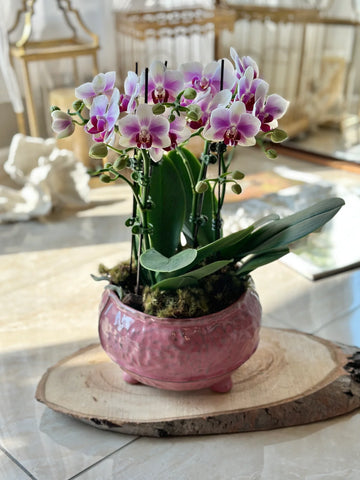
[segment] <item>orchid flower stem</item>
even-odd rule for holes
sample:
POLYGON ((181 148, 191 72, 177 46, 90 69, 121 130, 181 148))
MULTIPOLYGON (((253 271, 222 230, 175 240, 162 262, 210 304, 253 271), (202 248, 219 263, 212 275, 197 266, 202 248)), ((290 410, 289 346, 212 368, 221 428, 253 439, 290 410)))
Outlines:
POLYGON ((141 233, 139 236, 138 251, 137 255, 138 259, 137 264, 137 274, 136 279, 135 294, 137 295, 139 294, 140 282, 140 263, 139 259, 141 254, 141 246, 143 238, 143 236, 141 233))
POLYGON ((109 144, 105 144, 107 147, 109 149, 119 154, 119 155, 123 154, 123 150, 118 149, 109 144))
MULTIPOLYGON (((129 267, 130 275, 132 274, 132 270, 133 266, 132 261, 133 263, 133 254, 134 252, 136 257, 135 246, 135 237, 133 233, 131 236, 130 261, 130 263, 129 267)), ((137 202, 135 197, 135 193, 133 190, 132 209, 132 217, 135 218, 136 216, 137 206, 137 202)))
MULTIPOLYGON (((217 198, 218 202, 217 205, 217 209, 215 217, 215 238, 217 239, 221 238, 222 221, 221 216, 221 212, 223 205, 225 197, 226 189, 226 182, 220 182, 219 180, 218 185, 217 198)), ((224 160, 224 153, 223 149, 221 145, 219 145, 218 156, 218 172, 219 178, 226 177, 227 171, 227 166, 224 160)))
MULTIPOLYGON (((198 245, 197 237, 199 228, 199 223, 201 216, 204 198, 204 194, 199 194, 194 191, 192 203, 192 212, 191 216, 193 221, 193 245, 195 249, 198 245)), ((207 163, 202 159, 198 179, 198 183, 206 178, 207 168, 207 163)), ((208 155, 209 150, 210 146, 210 142, 205 140, 203 155, 204 156, 208 155)))
MULTIPOLYGON (((146 250, 150 249, 150 245, 151 245, 149 233, 148 211, 150 187, 151 167, 151 160, 147 151, 141 148, 141 153, 143 161, 143 175, 142 184, 140 184, 140 198, 138 204, 141 217, 141 232, 138 238, 139 242, 138 244, 137 261, 137 278, 135 292, 137 295, 139 292, 141 265, 139 260, 142 252, 142 246, 144 245, 146 250)), ((155 282, 152 273, 149 271, 151 283, 155 282)))
POLYGON ((141 211, 142 217, 142 225, 144 232, 144 238, 145 248, 150 249, 149 227, 148 216, 148 210, 150 187, 150 170, 151 160, 147 151, 142 148, 143 168, 143 176, 144 184, 141 189, 141 199, 142 207, 141 211))

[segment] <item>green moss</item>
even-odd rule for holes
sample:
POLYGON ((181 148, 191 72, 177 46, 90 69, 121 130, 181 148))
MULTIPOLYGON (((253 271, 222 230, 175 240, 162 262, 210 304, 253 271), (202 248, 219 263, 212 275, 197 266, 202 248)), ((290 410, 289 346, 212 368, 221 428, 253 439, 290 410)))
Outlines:
POLYGON ((130 273, 130 268, 129 263, 121 263, 111 268, 108 268, 101 264, 99 267, 99 273, 103 276, 108 277, 110 283, 117 286, 121 286, 125 294, 121 301, 148 314, 159 317, 168 318, 191 318, 206 315, 221 310, 235 302, 238 297, 245 291, 248 281, 242 277, 237 276, 231 267, 226 267, 220 271, 208 276, 203 279, 195 286, 174 290, 161 290, 157 289, 153 290, 149 287, 145 287, 142 293, 142 301, 138 297, 134 303, 134 290, 136 279, 135 271, 130 273))
POLYGON ((99 265, 98 270, 100 274, 109 278, 109 282, 115 285, 120 286, 126 291, 133 291, 133 287, 136 281, 136 276, 134 272, 130 272, 130 266, 129 262, 124 262, 118 264, 111 268, 108 268, 102 264, 99 265))
POLYGON ((201 316, 216 312, 232 304, 241 294, 246 289, 247 281, 235 275, 229 269, 224 271, 208 276, 195 287, 189 287, 176 290, 176 291, 145 288, 143 296, 144 311, 151 315, 167 318, 188 318, 201 316))

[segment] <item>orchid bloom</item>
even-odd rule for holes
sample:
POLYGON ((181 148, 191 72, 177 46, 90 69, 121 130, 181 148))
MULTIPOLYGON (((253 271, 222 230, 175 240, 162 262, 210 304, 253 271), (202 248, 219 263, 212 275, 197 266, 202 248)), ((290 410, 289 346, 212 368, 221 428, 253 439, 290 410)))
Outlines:
POLYGON ((154 161, 159 161, 158 157, 152 152, 152 148, 158 148, 163 149, 170 146, 171 143, 169 135, 169 121, 161 115, 156 115, 153 113, 151 105, 145 104, 139 105, 135 114, 129 114, 125 117, 119 120, 118 124, 120 136, 120 144, 124 147, 131 147, 145 149, 149 150, 149 152, 154 161))
POLYGON ((239 144, 245 146, 250 146, 256 144, 255 135, 259 132, 261 121, 251 114, 247 113, 245 105, 242 102, 238 101, 232 104, 230 108, 219 107, 214 110, 211 115, 209 124, 204 130, 203 135, 205 139, 217 142, 223 141, 226 145, 235 146, 239 144))
POLYGON ((199 94, 195 101, 192 104, 197 105, 202 109, 202 114, 199 120, 189 120, 188 125, 194 130, 204 126, 210 117, 211 113, 215 109, 220 106, 225 106, 229 105, 232 97, 231 90, 222 90, 220 91, 212 97, 210 87, 205 93, 199 94))
POLYGON ((95 97, 90 108, 90 118, 88 122, 85 126, 85 130, 92 135, 93 141, 99 142, 110 141, 114 131, 114 127, 119 115, 119 101, 120 95, 119 90, 115 88, 110 99, 110 101, 106 95, 100 95, 95 97))
POLYGON ((134 71, 129 71, 124 83, 124 90, 125 94, 120 94, 120 112, 134 113, 136 108, 136 98, 138 97, 140 88, 138 75, 134 71))
POLYGON ((185 117, 177 116, 170 124, 169 132, 169 136, 171 143, 165 150, 171 150, 176 148, 176 146, 180 144, 189 139, 192 133, 190 129, 186 125, 186 121, 185 117))
MULTIPOLYGON (((169 130, 168 134, 170 141, 170 145, 162 148, 157 148, 153 147, 149 150, 151 158, 155 161, 160 161, 166 151, 170 151, 176 149, 177 146, 189 139, 192 133, 192 132, 186 125, 186 118, 182 116, 176 116, 174 120, 169 123, 169 130)), ((167 112, 169 114, 169 108, 167 112)))
POLYGON ((232 46, 230 49, 230 54, 234 62, 235 66, 235 74, 238 79, 239 79, 244 76, 246 69, 251 66, 254 72, 254 78, 258 78, 259 76, 259 69, 257 63, 249 56, 243 56, 241 59, 235 49, 232 46))
POLYGON ((68 114, 59 110, 55 110, 51 113, 52 119, 52 127, 53 131, 57 134, 56 138, 61 139, 70 136, 74 132, 75 126, 73 122, 72 117, 68 114))
MULTIPOLYGON (((167 69, 161 61, 154 61, 149 68, 148 87, 148 100, 154 104, 158 103, 173 102, 178 94, 183 88, 184 84, 183 80, 183 76, 180 71, 167 69)), ((145 95, 145 76, 143 72, 141 79, 141 91, 142 95, 145 95)))
POLYGON ((92 82, 87 82, 83 84, 75 89, 75 95, 78 99, 82 100, 87 107, 90 108, 94 98, 100 95, 106 95, 109 99, 113 93, 115 82, 116 72, 112 71, 105 73, 100 73, 93 78, 92 82))
POLYGON ((269 85, 265 82, 257 89, 256 93, 254 109, 254 115, 261 121, 261 131, 266 132, 272 130, 278 126, 278 121, 286 112, 289 104, 290 103, 278 94, 272 94, 266 97, 269 85))
MULTIPOLYGON (((204 67, 200 62, 189 62, 181 65, 180 68, 184 74, 185 86, 194 88, 197 92, 206 92, 210 86, 213 95, 221 90, 221 60, 217 62, 215 60, 204 67)), ((222 82, 222 89, 232 89, 235 83, 234 68, 230 61, 228 59, 224 59, 224 72, 222 82)))
POLYGON ((244 103, 248 112, 252 112, 255 102, 256 92, 260 85, 269 86, 263 79, 255 78, 255 73, 253 67, 249 66, 244 73, 244 74, 239 80, 237 85, 237 89, 235 97, 236 102, 238 100, 244 103))

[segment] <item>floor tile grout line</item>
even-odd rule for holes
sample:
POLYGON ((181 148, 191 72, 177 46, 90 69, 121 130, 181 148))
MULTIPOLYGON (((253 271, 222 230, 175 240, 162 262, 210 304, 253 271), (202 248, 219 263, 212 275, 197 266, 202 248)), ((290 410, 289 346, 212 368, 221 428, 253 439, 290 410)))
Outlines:
POLYGON ((4 448, 0 445, 0 451, 1 451, 14 463, 27 475, 33 480, 37 480, 36 477, 31 474, 18 460, 14 457, 4 448))
POLYGON ((360 309, 359 305, 358 305, 336 316, 331 320, 325 323, 321 326, 317 328, 313 331, 310 333, 313 335, 317 335, 318 332, 323 328, 328 326, 334 322, 337 321, 344 319, 344 317, 355 312, 356 310, 360 309))
POLYGON ((119 448, 110 453, 93 464, 85 468, 85 469, 71 477, 67 480, 73 480, 77 478, 79 478, 85 473, 93 468, 98 465, 105 460, 109 458, 120 451, 133 443, 137 440, 141 438, 141 436, 137 436, 137 437, 131 440, 127 443, 119 448))

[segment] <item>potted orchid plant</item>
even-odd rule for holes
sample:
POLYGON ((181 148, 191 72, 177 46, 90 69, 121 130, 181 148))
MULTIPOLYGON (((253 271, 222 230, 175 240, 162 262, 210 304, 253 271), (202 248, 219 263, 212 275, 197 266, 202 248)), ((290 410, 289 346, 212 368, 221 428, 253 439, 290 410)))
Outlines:
POLYGON ((250 357, 258 345, 261 313, 261 306, 250 276, 254 269, 278 259, 289 252, 289 244, 319 228, 334 216, 344 203, 342 199, 330 198, 281 220, 275 213, 238 232, 224 236, 222 230, 222 209, 228 187, 236 194, 241 194, 240 182, 245 174, 231 168, 231 152, 235 147, 260 145, 267 156, 274 157, 276 152, 265 141, 282 142, 287 134, 278 127, 278 121, 286 112, 289 103, 278 94, 268 94, 269 84, 260 77, 258 65, 249 57, 240 58, 232 47, 231 58, 212 62, 204 68, 199 62, 185 63, 176 70, 169 69, 166 64, 156 60, 141 73, 128 72, 122 92, 117 88, 115 72, 100 74, 74 91, 77 99, 67 113, 52 107, 53 129, 59 138, 72 134, 77 123, 95 140, 89 154, 95 158, 106 159, 110 150, 118 156, 113 162, 102 161, 104 166, 91 174, 98 175, 105 184, 121 180, 129 186, 133 199, 133 212, 126 222, 130 230, 131 242, 129 261, 110 268, 101 265, 99 279, 108 281, 100 306, 100 340, 108 355, 123 368, 126 380, 131 383, 140 382, 158 387, 179 390, 210 386, 217 391, 228 391, 231 387, 230 373, 250 357), (194 136, 203 140, 203 152, 198 159, 186 146, 194 136))

